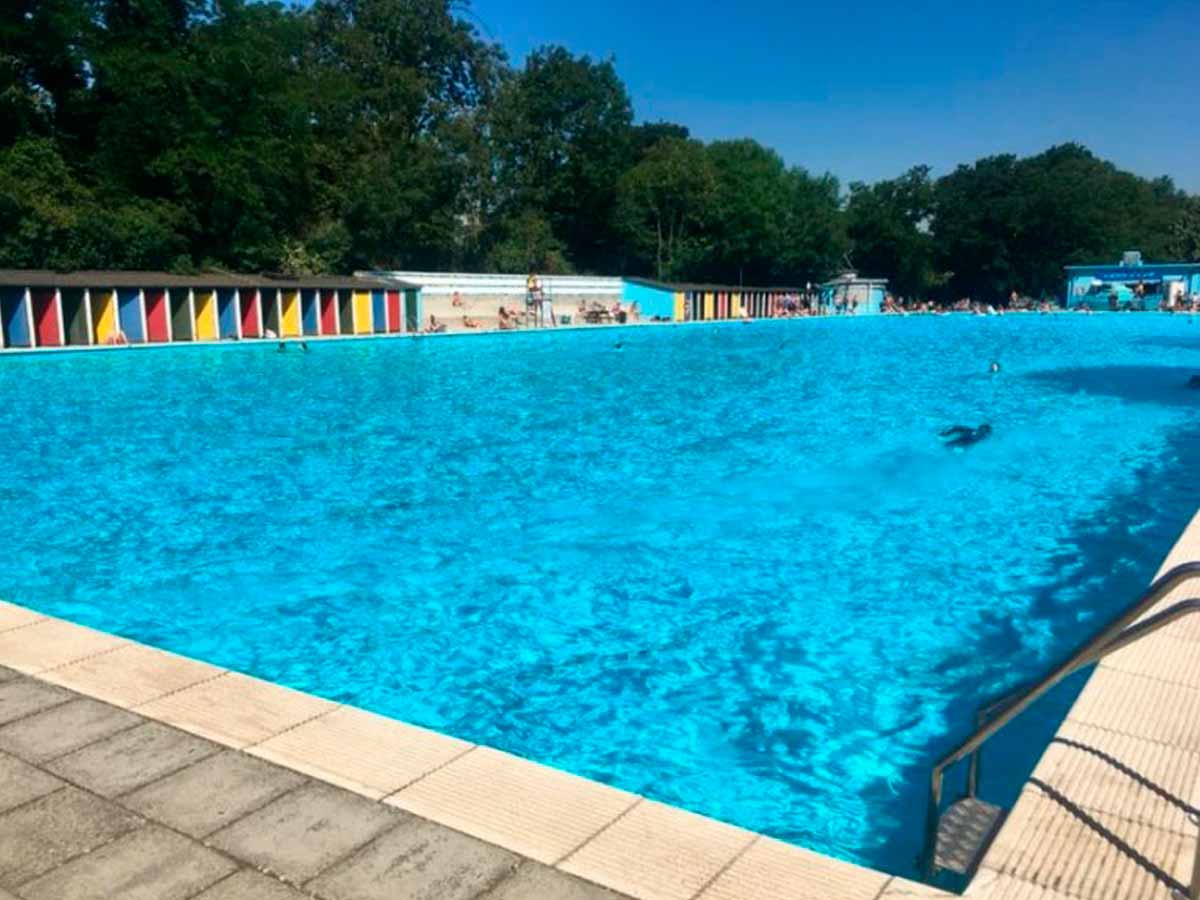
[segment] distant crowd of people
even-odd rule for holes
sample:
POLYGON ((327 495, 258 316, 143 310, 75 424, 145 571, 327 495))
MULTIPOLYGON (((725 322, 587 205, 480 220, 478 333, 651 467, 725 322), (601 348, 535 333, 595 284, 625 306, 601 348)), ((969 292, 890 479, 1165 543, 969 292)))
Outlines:
MULTIPOLYGON (((506 331, 535 327, 558 327, 560 320, 554 308, 552 299, 543 287, 540 277, 531 271, 526 279, 525 302, 523 308, 516 304, 503 304, 498 307, 495 326, 499 330, 506 331)), ((641 320, 640 307, 636 301, 624 304, 619 299, 610 304, 593 301, 589 303, 581 299, 573 314, 564 314, 560 324, 599 323, 635 323, 641 320)), ((461 323, 464 329, 473 330, 482 328, 484 323, 466 311, 466 304, 459 291, 452 294, 451 307, 462 308, 461 323)), ((430 314, 428 323, 422 332, 430 334, 447 332, 447 322, 438 319, 437 314, 430 314)))

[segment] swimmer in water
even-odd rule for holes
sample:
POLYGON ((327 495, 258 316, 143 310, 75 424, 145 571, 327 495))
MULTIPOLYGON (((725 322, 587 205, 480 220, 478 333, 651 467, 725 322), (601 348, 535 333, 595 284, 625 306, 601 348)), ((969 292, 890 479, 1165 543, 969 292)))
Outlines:
POLYGON ((624 344, 620 341, 619 341, 614 345, 614 349, 619 350, 623 349, 624 344))
POLYGON ((989 369, 992 374, 996 374, 1000 372, 1001 368, 999 362, 993 361, 990 365, 990 369, 989 369))
POLYGON ((286 351, 286 345, 284 341, 280 341, 277 348, 277 352, 281 353, 286 351))
POLYGON ((301 352, 307 353, 309 350, 307 343, 305 341, 301 341, 299 345, 301 352))
POLYGON ((964 448, 982 441, 992 433, 992 427, 985 423, 975 428, 961 425, 957 425, 942 431, 939 436, 945 439, 944 446, 952 448, 964 448))
POLYGON ((1187 387, 1191 389, 1200 389, 1200 375, 1194 375, 1188 380, 1187 387))

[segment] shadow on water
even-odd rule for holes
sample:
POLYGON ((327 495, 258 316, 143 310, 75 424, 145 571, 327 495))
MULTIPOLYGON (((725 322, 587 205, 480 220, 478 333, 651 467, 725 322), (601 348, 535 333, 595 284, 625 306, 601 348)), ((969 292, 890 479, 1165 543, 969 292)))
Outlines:
POLYGON ((1143 338, 1137 341, 1138 345, 1154 348, 1177 349, 1200 351, 1200 329, 1192 337, 1169 336, 1160 336, 1143 338))
POLYGON ((1105 367, 1062 369, 1030 373, 1026 377, 1067 394, 1082 392, 1097 396, 1106 396, 1137 404, 1152 404, 1170 407, 1186 406, 1200 408, 1200 390, 1188 388, 1189 379, 1200 372, 1200 367, 1168 366, 1112 366, 1105 367))
MULTIPOLYGON (((1047 671, 1141 593, 1196 510, 1197 498, 1184 464, 1200 452, 1200 422, 1199 418, 1168 433, 1155 460, 1135 472, 1132 486, 1113 497, 1096 515, 1071 523, 1065 550, 1046 561, 1053 571, 1062 573, 1033 595, 1029 615, 1056 638, 1045 657, 1003 633, 1003 622, 985 623, 974 640, 1011 645, 1014 653, 1001 665, 980 671, 951 665, 952 659, 928 659, 921 663, 927 675, 939 678, 961 671, 962 675, 946 691, 953 697, 955 727, 950 735, 917 751, 922 761, 906 768, 903 783, 888 787, 894 795, 880 804, 892 807, 905 826, 893 832, 878 850, 877 859, 889 861, 891 870, 912 877, 923 840, 923 828, 931 766, 969 733, 977 707, 1047 671)), ((989 742, 982 758, 980 796, 1009 810, 1090 674, 1085 670, 1058 686, 989 742)), ((1156 403, 1171 408, 1200 404, 1200 392, 1181 387, 1192 371, 1173 367, 1115 367, 1038 373, 1029 376, 1069 394, 1079 390, 1116 397, 1131 403, 1156 403)), ((964 791, 966 766, 960 763, 947 774, 945 796, 950 801, 964 791)), ((963 885, 949 882, 942 885, 954 889, 963 885)))

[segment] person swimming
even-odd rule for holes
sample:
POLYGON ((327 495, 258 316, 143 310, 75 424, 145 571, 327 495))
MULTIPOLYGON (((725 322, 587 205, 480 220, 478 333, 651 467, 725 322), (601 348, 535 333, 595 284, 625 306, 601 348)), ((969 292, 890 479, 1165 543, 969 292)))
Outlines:
POLYGON ((989 371, 993 374, 999 373, 1001 369, 1000 365, 997 361, 993 361, 990 365, 989 371))
POLYGON ((280 341, 277 348, 277 352, 281 353, 286 351, 286 345, 284 341, 280 341))
POLYGON ((1194 375, 1188 380, 1187 387, 1191 389, 1200 389, 1200 375, 1194 375))
POLYGON ((946 439, 943 446, 953 448, 964 448, 982 441, 992 433, 992 428, 989 424, 985 423, 975 428, 962 425, 956 425, 940 432, 939 436, 946 439))

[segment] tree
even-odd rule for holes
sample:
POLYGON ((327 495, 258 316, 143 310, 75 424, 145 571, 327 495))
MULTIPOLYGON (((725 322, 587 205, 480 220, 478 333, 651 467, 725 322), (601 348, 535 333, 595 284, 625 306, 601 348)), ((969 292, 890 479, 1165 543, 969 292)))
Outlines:
POLYGON ((872 277, 886 277, 892 290, 906 297, 923 296, 935 284, 934 245, 929 231, 934 209, 934 188, 927 166, 918 166, 896 179, 882 181, 872 185, 855 183, 850 186, 850 195, 846 210, 846 226, 854 265, 862 274, 872 277))
POLYGON ((1063 265, 1117 259, 1123 250, 1140 248, 1151 258, 1162 258, 1168 251, 1168 234, 1186 199, 1167 179, 1149 181, 1120 170, 1077 145, 1067 144, 1021 160, 1009 155, 982 159, 970 166, 962 166, 936 183, 934 233, 943 267, 954 271, 949 286, 956 295, 1000 297, 1014 289, 1034 295, 1057 294, 1063 279, 1063 265))
POLYGON ((527 211, 506 221, 500 239, 490 251, 489 262, 494 270, 504 272, 536 272, 550 274, 570 273, 571 269, 562 244, 554 234, 549 222, 535 211, 527 211))
POLYGON ((1181 211, 1171 230, 1169 252, 1173 259, 1187 261, 1200 262, 1200 198, 1191 197, 1181 211))
POLYGON ((560 47, 544 47, 530 54, 523 69, 506 80, 498 92, 491 120, 499 194, 498 225, 501 231, 515 227, 510 222, 531 213, 546 220, 574 263, 585 270, 610 271, 619 266, 621 244, 614 217, 617 184, 630 159, 631 100, 610 59, 598 63, 585 56, 577 57, 560 47))
POLYGON ((654 272, 659 279, 680 274, 679 262, 694 257, 693 236, 703 222, 714 191, 713 173, 702 143, 677 137, 667 137, 656 142, 646 153, 642 160, 622 176, 618 189, 618 219, 640 257, 653 260, 654 272))

